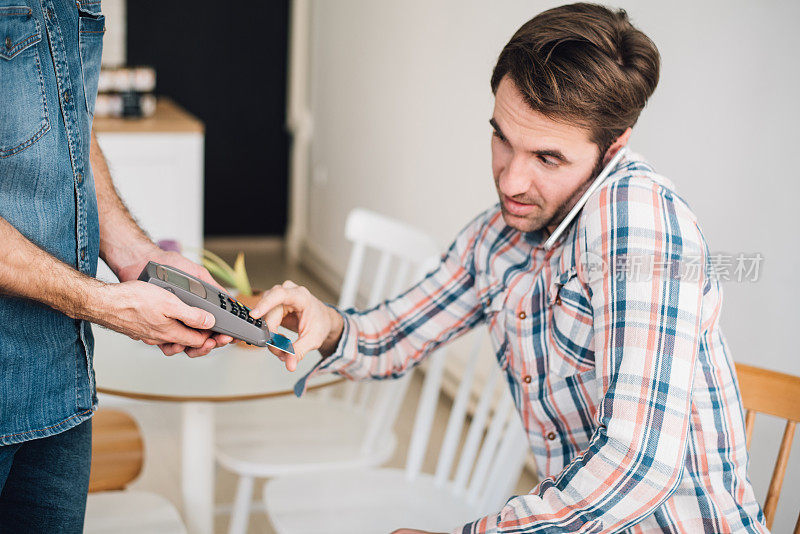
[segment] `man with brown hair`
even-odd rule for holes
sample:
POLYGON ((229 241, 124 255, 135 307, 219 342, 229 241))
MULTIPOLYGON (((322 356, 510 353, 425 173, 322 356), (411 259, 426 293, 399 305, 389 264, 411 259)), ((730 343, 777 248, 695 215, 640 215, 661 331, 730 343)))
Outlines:
MULTIPOLYGON (((352 379, 381 378, 401 375, 440 346, 481 323, 488 323, 500 367, 504 370, 537 463, 541 482, 528 494, 510 498, 501 511, 457 528, 454 532, 766 532, 762 515, 746 473, 747 455, 742 412, 731 358, 720 328, 721 286, 713 274, 708 247, 693 212, 675 192, 674 185, 633 152, 614 158, 627 144, 634 124, 659 80, 659 53, 648 37, 629 23, 626 13, 591 4, 575 4, 544 11, 521 27, 501 52, 491 82, 496 101, 492 118, 492 168, 500 202, 473 220, 458 236, 435 270, 404 294, 366 311, 338 311, 321 303, 306 290, 288 282, 269 291, 252 313, 276 329, 279 323, 298 330, 297 356, 318 348, 325 357, 311 373, 335 372, 352 379), (611 164, 609 176, 588 198, 579 215, 554 236, 554 232, 603 168, 611 164)), ((281 356, 292 371, 297 358, 281 356)))

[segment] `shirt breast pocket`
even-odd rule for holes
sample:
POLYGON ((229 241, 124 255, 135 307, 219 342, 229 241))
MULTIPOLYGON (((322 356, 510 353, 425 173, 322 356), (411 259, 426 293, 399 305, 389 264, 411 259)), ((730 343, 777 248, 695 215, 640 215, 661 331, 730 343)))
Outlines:
POLYGON ((576 269, 573 267, 555 275, 549 289, 548 300, 549 316, 548 371, 562 377, 570 376, 594 369, 593 315, 590 301, 578 276, 576 269))
POLYGON ((86 1, 79 3, 78 11, 79 17, 79 45, 85 98, 87 111, 92 117, 94 114, 102 56, 103 38, 105 31, 105 17, 100 11, 100 1, 86 1))
POLYGON ((39 22, 32 15, 31 9, 26 6, 0 7, 0 158, 10 157, 32 145, 50 129, 39 54, 36 45, 42 41, 42 34, 39 22))

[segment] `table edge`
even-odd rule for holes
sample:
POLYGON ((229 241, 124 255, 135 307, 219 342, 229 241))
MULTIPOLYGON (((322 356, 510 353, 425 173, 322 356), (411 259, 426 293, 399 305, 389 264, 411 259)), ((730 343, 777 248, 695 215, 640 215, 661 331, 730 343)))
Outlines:
MULTIPOLYGON (((132 392, 117 390, 97 386, 98 393, 139 400, 154 401, 177 402, 213 402, 217 403, 253 400, 263 399, 290 395, 295 393, 292 389, 271 392, 242 395, 214 396, 192 396, 162 395, 132 392)), ((341 377, 336 380, 320 384, 310 385, 305 389, 308 391, 319 389, 342 383, 347 379, 341 377)))

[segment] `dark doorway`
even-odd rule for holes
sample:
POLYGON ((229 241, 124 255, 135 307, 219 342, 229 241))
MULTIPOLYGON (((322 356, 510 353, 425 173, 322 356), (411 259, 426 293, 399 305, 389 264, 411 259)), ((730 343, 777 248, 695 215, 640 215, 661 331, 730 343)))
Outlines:
POLYGON ((288 15, 288 0, 234 4, 197 0, 192 2, 141 0, 127 1, 127 57, 129 65, 150 65, 156 68, 157 94, 169 96, 203 121, 206 127, 205 150, 205 235, 282 235, 285 231, 287 215, 288 153, 288 135, 285 129, 288 15))

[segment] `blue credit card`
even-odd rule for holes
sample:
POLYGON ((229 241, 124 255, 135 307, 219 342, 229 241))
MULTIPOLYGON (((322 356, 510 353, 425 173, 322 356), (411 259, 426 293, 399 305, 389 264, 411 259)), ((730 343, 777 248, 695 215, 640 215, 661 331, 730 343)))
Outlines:
POLYGON ((271 338, 266 342, 267 346, 270 346, 293 355, 295 354, 291 341, 286 337, 282 335, 277 333, 273 333, 271 338))

